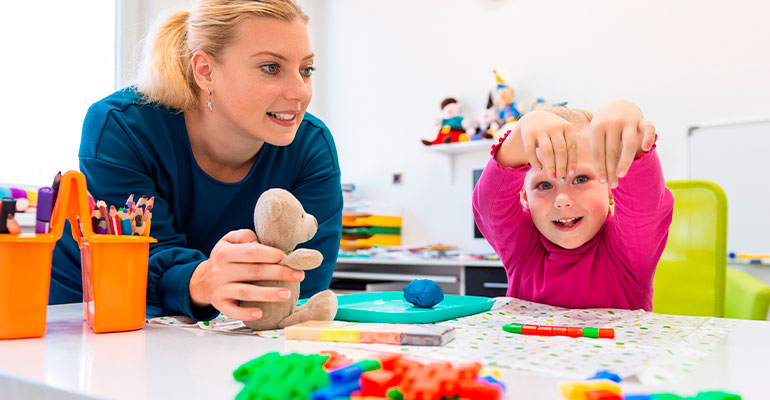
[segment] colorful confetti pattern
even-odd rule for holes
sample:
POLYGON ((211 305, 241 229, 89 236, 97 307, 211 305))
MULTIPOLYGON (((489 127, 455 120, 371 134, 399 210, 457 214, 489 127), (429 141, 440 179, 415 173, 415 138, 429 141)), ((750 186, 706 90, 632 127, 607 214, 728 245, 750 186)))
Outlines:
MULTIPOLYGON (((686 377, 703 358, 707 356, 728 333, 732 325, 729 320, 706 317, 690 317, 658 314, 635 310, 603 309, 568 309, 529 302, 512 298, 497 298, 496 304, 490 311, 467 317, 441 322, 456 327, 457 336, 453 341, 442 347, 432 347, 347 343, 329 343, 332 347, 360 349, 374 351, 396 351, 427 359, 455 361, 460 360, 477 360, 490 367, 500 367, 546 374, 571 379, 584 379, 587 371, 610 370, 625 378, 635 375, 642 384, 675 383, 686 377), (616 337, 612 339, 545 337, 514 334, 502 330, 502 326, 514 322, 528 324, 614 328, 616 337)), ((283 339, 283 330, 254 332, 237 322, 220 315, 215 321, 195 323, 182 317, 152 318, 148 323, 192 327, 210 330, 256 335, 270 339, 283 339)))

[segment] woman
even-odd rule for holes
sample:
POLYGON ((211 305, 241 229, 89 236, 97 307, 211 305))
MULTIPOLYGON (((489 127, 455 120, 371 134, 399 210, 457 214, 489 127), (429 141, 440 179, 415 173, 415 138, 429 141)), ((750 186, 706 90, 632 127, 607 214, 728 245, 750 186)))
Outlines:
MULTIPOLYGON (((253 320, 261 318, 261 309, 239 307, 239 301, 285 301, 289 295, 284 290, 250 285, 248 281, 269 280, 302 281, 300 296, 304 298, 329 287, 340 239, 342 199, 339 168, 334 141, 325 124, 305 111, 312 97, 311 77, 314 58, 309 42, 306 25, 308 18, 292 0, 201 0, 191 12, 176 13, 161 26, 146 54, 143 73, 137 86, 123 89, 92 105, 85 119, 79 156, 81 170, 86 175, 90 192, 97 198, 119 206, 131 194, 155 197, 150 235, 159 240, 150 249, 147 297, 149 315, 184 314, 198 320, 214 318, 220 311, 233 319, 253 320), (253 208, 261 192, 276 187, 291 191, 318 221, 318 232, 312 240, 299 246, 321 250, 325 259, 321 266, 306 273, 275 264, 283 254, 280 250, 259 244, 253 230, 253 208)), ((82 296, 79 250, 65 227, 65 235, 54 251, 50 303, 78 302, 82 296)))

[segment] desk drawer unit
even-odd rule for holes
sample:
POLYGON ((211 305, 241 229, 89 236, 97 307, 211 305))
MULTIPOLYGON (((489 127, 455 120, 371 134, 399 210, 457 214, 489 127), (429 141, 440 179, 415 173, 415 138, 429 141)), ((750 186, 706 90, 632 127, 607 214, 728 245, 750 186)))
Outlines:
POLYGON ((492 297, 505 296, 508 286, 506 273, 503 267, 465 267, 465 294, 472 295, 492 297))

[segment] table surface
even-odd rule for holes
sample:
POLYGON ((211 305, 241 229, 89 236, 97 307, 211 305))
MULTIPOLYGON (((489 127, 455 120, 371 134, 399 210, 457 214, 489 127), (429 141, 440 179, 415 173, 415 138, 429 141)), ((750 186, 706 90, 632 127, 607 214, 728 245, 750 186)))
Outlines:
MULTIPOLYGON (((370 351, 335 348, 335 343, 297 341, 231 334, 195 329, 147 325, 139 331, 99 334, 93 333, 82 318, 82 303, 48 306, 47 330, 45 338, 0 341, 0 398, 148 398, 153 399, 182 398, 233 398, 243 386, 232 379, 232 371, 243 363, 270 351, 311 354, 326 349, 335 349, 356 360, 371 355, 370 351)), ((699 364, 688 378, 674 387, 646 387, 636 383, 624 381, 622 385, 629 393, 659 393, 667 389, 686 396, 705 390, 725 390, 742 395, 745 400, 770 398, 769 368, 770 352, 770 322, 737 320, 729 334, 704 361, 699 364)), ((507 388, 506 398, 557 399, 560 378, 501 368, 507 388)))

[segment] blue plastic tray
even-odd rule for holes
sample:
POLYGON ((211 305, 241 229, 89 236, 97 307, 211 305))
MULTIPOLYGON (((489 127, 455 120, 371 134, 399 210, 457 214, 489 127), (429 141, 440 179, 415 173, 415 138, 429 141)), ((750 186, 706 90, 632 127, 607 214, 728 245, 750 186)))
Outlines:
POLYGON ((495 300, 487 297, 475 296, 445 295, 443 301, 431 308, 419 308, 406 301, 403 296, 403 292, 367 292, 344 295, 338 295, 338 309, 335 319, 344 321, 361 322, 402 323, 432 323, 475 314, 487 311, 494 305, 495 300))

